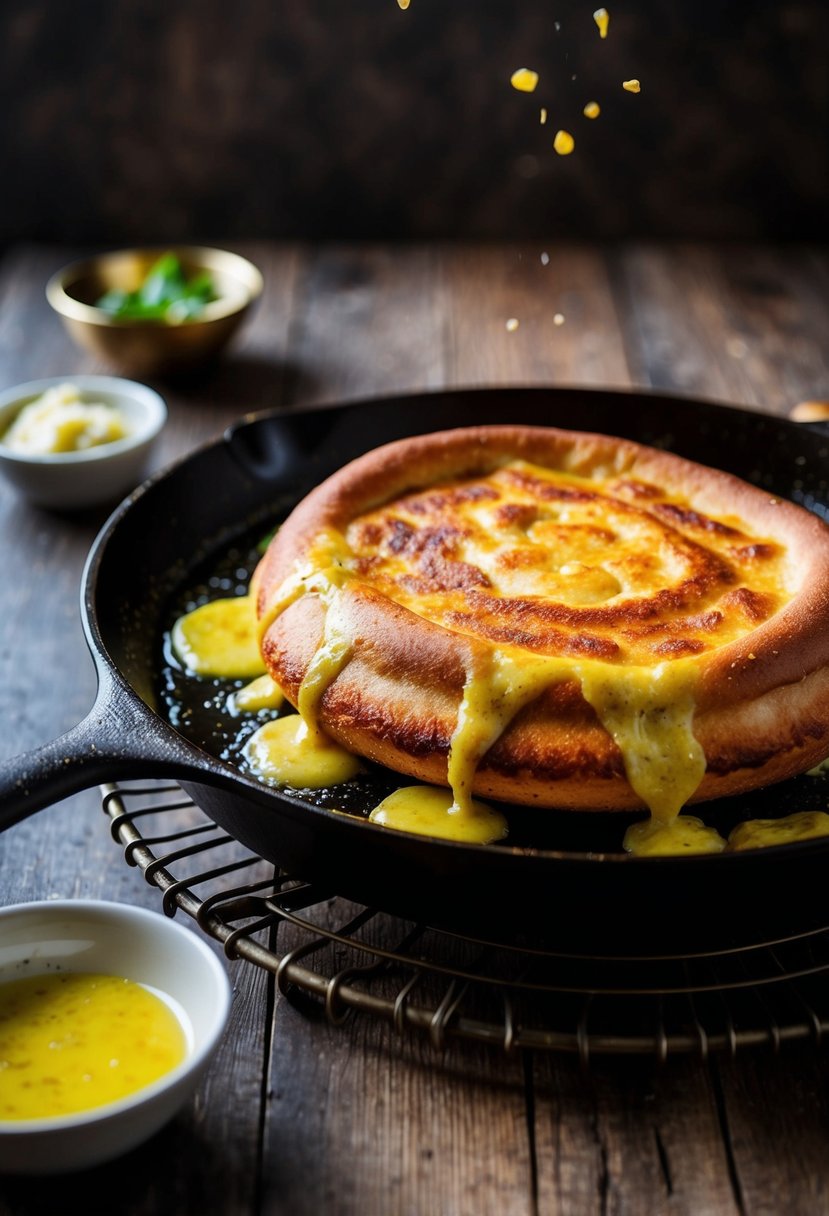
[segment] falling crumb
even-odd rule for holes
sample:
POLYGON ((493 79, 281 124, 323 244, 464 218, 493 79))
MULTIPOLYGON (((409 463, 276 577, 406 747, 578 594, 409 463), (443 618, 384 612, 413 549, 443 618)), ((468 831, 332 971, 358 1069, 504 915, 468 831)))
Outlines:
POLYGON ((556 313, 553 318, 554 325, 558 327, 562 326, 565 322, 565 316, 561 313, 556 313))
POLYGON ((542 107, 540 111, 540 121, 541 125, 546 124, 547 120, 547 109, 542 107))
POLYGON ((556 134, 553 144, 554 149, 560 156, 569 155, 574 150, 575 142, 571 134, 563 130, 559 130, 556 134))
POLYGON ((540 258, 542 265, 547 266, 550 260, 549 254, 546 251, 541 253, 540 258))
POLYGON ((537 86, 539 78, 538 73, 528 68, 519 68, 511 75, 511 84, 516 90, 530 93, 534 91, 537 86))
POLYGON ((634 78, 623 82, 623 89, 629 92, 638 94, 641 90, 640 80, 634 78))
POLYGON ((601 112, 599 104, 595 101, 591 101, 585 105, 583 112, 585 116, 590 119, 594 119, 598 118, 601 112))
POLYGON ((410 0, 397 0, 398 5, 400 9, 404 11, 408 9, 410 0))
POLYGON ((607 37, 609 22, 609 12, 604 8, 599 8, 594 12, 593 16, 599 31, 600 37, 603 39, 607 37))
POLYGON ((506 328, 508 332, 515 332, 519 326, 519 322, 517 318, 511 318, 506 321, 506 328))

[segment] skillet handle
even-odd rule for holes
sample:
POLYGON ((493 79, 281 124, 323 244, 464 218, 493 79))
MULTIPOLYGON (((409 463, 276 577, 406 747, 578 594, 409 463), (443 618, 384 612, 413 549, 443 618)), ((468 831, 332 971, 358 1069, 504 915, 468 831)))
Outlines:
POLYGON ((106 678, 100 685, 94 706, 86 717, 62 736, 32 751, 20 754, 0 763, 0 832, 30 815, 71 795, 110 781, 200 775, 204 781, 203 771, 195 763, 189 746, 164 724, 159 721, 131 690, 106 678))

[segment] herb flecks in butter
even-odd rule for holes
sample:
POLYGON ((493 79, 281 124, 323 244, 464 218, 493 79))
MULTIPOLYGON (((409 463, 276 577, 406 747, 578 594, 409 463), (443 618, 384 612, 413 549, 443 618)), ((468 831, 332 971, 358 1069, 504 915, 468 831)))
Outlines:
POLYGON ((807 811, 794 813, 777 819, 758 819, 745 821, 734 828, 729 835, 726 849, 731 852, 791 843, 829 835, 829 814, 821 811, 807 811))
POLYGON ((625 834, 623 845, 626 851, 636 856, 646 857, 720 853, 726 848, 726 842, 716 830, 694 816, 681 814, 667 823, 654 818, 632 825, 625 834))

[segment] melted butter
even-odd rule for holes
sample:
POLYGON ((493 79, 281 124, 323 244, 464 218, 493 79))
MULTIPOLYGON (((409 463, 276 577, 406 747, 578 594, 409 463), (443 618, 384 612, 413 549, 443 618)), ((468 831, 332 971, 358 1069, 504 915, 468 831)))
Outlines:
POLYGON ((319 733, 317 715, 319 703, 326 690, 347 663, 353 651, 353 641, 344 623, 341 598, 337 587, 330 583, 319 594, 326 608, 323 640, 312 658, 299 689, 297 707, 309 733, 319 733))
POLYGON ((322 789, 348 781, 361 771, 361 762, 355 755, 347 751, 321 732, 310 730, 301 715, 293 714, 267 723, 254 733, 246 743, 243 754, 252 771, 258 776, 295 789, 322 789))
POLYGON ((259 620, 257 639, 260 645, 269 628, 289 606, 304 595, 313 592, 329 597, 327 602, 331 602, 330 591, 341 586, 351 577, 350 560, 353 556, 344 536, 333 529, 325 529, 315 539, 305 560, 299 564, 283 583, 259 620))
POLYGON ((165 1001, 135 982, 113 976, 78 973, 55 973, 16 980, 0 985, 0 1120, 31 1119, 66 1115, 107 1104, 138 1091, 176 1067, 185 1058, 187 1041, 181 1024, 165 1001))
POLYGON ((592 706, 621 751, 628 782, 650 810, 655 819, 663 823, 669 823, 693 794, 704 776, 706 765, 704 752, 693 733, 695 671, 689 664, 680 660, 650 668, 634 667, 619 669, 608 664, 578 663, 583 696, 592 706))
POLYGON ((507 821, 500 812, 478 800, 471 800, 463 810, 457 806, 450 791, 440 787, 415 785, 398 789, 384 799, 369 815, 371 821, 393 829, 461 842, 487 844, 503 839, 507 834, 507 821))
POLYGON ((698 818, 684 814, 667 823, 653 818, 633 825, 626 831, 623 844, 626 851, 637 856, 673 856, 685 854, 721 853, 726 847, 726 842, 716 830, 706 825, 698 818))
POLYGON ((484 755, 498 739, 520 709, 538 696, 556 677, 565 678, 566 670, 564 662, 495 650, 468 673, 458 714, 457 724, 450 743, 447 778, 453 794, 453 809, 470 813, 472 786, 477 768, 484 755))
POLYGON ((255 604, 251 596, 238 596, 211 601, 176 620, 171 636, 172 647, 177 657, 187 670, 198 676, 209 677, 253 679, 265 671, 258 644, 255 604))
POLYGON ((663 663, 654 668, 624 668, 593 660, 571 660, 504 650, 493 651, 486 662, 468 674, 449 755, 448 778, 457 807, 467 808, 477 766, 519 711, 552 685, 576 677, 580 682, 582 693, 621 751, 628 781, 656 819, 668 823, 694 793, 705 772, 705 754, 693 734, 693 668, 686 662, 663 663))
POLYGON ((117 408, 107 403, 84 401, 80 388, 67 383, 52 387, 37 399, 26 404, 2 437, 2 443, 14 451, 29 455, 59 454, 85 450, 124 439, 130 432, 125 418, 117 408))
POLYGON ((773 846, 829 835, 829 814, 821 811, 809 811, 791 814, 777 819, 760 819, 747 821, 736 826, 728 837, 727 848, 728 852, 773 846))
POLYGON ((228 701, 228 709, 232 714, 249 713, 256 713, 266 709, 277 710, 281 708, 284 702, 284 694, 269 674, 265 674, 257 678, 232 694, 228 701))

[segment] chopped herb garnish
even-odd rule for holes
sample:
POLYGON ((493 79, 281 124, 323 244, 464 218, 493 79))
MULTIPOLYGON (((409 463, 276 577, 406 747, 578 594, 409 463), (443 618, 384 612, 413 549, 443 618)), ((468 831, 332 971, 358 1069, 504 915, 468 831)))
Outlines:
POLYGON ((132 320, 160 321, 174 324, 199 318, 206 304, 217 299, 211 275, 207 272, 198 273, 188 279, 177 256, 167 252, 152 266, 143 282, 137 290, 129 292, 118 289, 108 291, 96 301, 95 305, 117 319, 132 320))

